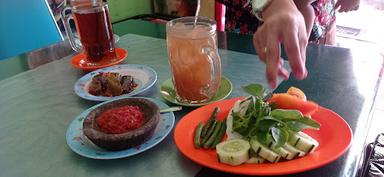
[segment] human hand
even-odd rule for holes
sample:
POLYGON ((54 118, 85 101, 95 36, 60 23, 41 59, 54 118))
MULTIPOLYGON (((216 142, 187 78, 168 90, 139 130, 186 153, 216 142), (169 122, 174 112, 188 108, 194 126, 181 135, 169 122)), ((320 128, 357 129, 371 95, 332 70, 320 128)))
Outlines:
POLYGON ((271 4, 263 11, 264 24, 253 34, 253 41, 256 51, 260 58, 266 65, 266 75, 269 85, 274 89, 276 86, 277 77, 279 76, 285 79, 288 79, 289 73, 282 65, 283 61, 281 57, 281 51, 280 44, 283 44, 288 58, 289 63, 295 78, 300 80, 305 78, 307 75, 307 71, 305 67, 306 55, 306 48, 308 41, 304 19, 301 13, 297 9, 292 0, 272 0, 271 4))
POLYGON ((335 9, 338 9, 339 8, 338 12, 347 12, 351 11, 358 10, 360 4, 360 0, 337 0, 336 4, 335 5, 335 9))

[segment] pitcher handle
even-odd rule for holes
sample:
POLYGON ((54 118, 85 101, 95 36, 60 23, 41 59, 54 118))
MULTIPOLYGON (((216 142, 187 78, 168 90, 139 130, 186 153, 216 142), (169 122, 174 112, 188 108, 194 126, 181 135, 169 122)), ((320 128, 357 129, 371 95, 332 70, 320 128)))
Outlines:
MULTIPOLYGON (((207 46, 202 48, 202 52, 207 55, 208 61, 210 64, 211 70, 210 74, 211 82, 209 83, 215 83, 219 80, 221 79, 221 73, 218 74, 219 77, 216 77, 216 73, 217 71, 221 72, 221 66, 220 57, 218 54, 218 53, 217 49, 213 49, 211 46, 207 46)), ((210 92, 213 92, 211 91, 213 90, 209 89, 210 92)))
POLYGON ((71 7, 67 7, 63 9, 61 13, 62 21, 64 25, 65 30, 71 47, 74 51, 79 52, 82 50, 82 47, 75 43, 75 41, 72 29, 70 26, 70 20, 73 20, 73 16, 72 12, 71 7), (67 11, 71 11, 70 13, 66 13, 67 11))

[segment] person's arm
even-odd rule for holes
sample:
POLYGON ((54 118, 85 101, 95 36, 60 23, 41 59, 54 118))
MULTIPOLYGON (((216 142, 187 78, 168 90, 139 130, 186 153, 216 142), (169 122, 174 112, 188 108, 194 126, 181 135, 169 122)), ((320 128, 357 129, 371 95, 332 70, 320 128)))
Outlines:
POLYGON ((298 10, 292 0, 272 0, 268 6, 263 10, 262 15, 265 23, 254 33, 254 37, 253 39, 256 51, 261 59, 266 63, 266 73, 267 79, 271 87, 276 87, 277 76, 283 77, 284 79, 288 79, 288 72, 283 68, 282 64, 280 44, 283 44, 285 49, 292 72, 296 79, 304 79, 307 75, 307 71, 305 67, 306 56, 307 38, 306 28, 303 16, 298 10))
POLYGON ((316 0, 293 0, 297 8, 302 14, 304 18, 306 25, 307 35, 308 39, 310 35, 312 30, 315 18, 315 14, 313 6, 311 4, 316 0))
POLYGON ((347 12, 355 10, 358 10, 360 4, 360 0, 337 0, 336 4, 335 5, 335 9, 340 9, 337 11, 342 12, 347 12))

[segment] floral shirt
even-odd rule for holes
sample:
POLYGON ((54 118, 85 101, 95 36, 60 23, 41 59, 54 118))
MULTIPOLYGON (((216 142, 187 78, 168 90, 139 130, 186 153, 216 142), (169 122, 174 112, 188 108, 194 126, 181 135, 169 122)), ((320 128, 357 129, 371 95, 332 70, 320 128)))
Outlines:
POLYGON ((336 19, 334 5, 335 5, 334 0, 317 0, 311 5, 314 7, 315 15, 315 19, 311 34, 310 39, 314 39, 317 40, 321 38, 324 38, 326 34, 329 30, 332 25, 334 24, 336 19))
MULTIPOLYGON (((253 34, 262 23, 251 13, 251 6, 248 2, 248 0, 217 0, 218 2, 223 3, 226 7, 226 19, 225 30, 231 32, 243 34, 253 34)), ((315 13, 315 20, 309 41, 315 42, 324 37, 326 33, 330 26, 334 23, 335 19, 334 0, 316 0, 312 5, 314 9, 315 13)))

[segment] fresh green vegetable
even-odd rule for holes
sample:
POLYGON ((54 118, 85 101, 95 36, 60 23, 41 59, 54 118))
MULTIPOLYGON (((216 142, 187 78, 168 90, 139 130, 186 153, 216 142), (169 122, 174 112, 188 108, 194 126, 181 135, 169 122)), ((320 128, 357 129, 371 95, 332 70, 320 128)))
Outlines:
POLYGON ((243 86, 243 90, 245 91, 249 94, 255 97, 262 98, 263 101, 265 101, 272 97, 273 93, 271 92, 266 93, 266 91, 263 86, 264 85, 258 84, 250 84, 246 86, 243 86))
POLYGON ((222 121, 218 121, 216 125, 212 134, 207 141, 203 144, 204 148, 208 149, 209 148, 210 148, 212 144, 213 144, 219 133, 222 127, 223 123, 222 121))
POLYGON ((211 146, 211 148, 215 148, 217 144, 219 144, 223 138, 225 134, 226 130, 226 121, 224 120, 220 130, 217 137, 216 138, 214 142, 211 146))
POLYGON ((200 135, 204 138, 207 135, 208 131, 212 126, 213 125, 217 115, 219 111, 219 108, 217 107, 215 107, 208 121, 204 127, 202 133, 202 135, 200 135))
POLYGON ((310 153, 314 151, 319 145, 318 141, 317 141, 308 135, 303 132, 298 132, 296 133, 290 133, 290 136, 289 143, 296 148, 307 153, 310 153))
POLYGON ((272 111, 271 112, 271 116, 281 120, 297 120, 303 117, 302 113, 300 111, 296 110, 288 110, 280 109, 276 109, 272 111))
POLYGON ((211 148, 216 145, 216 150, 220 162, 232 165, 239 165, 243 163, 262 163, 266 160, 273 163, 277 162, 282 158, 289 160, 303 156, 314 151, 319 145, 317 141, 301 131, 308 128, 313 129, 320 129, 319 123, 309 117, 304 116, 299 110, 291 110, 277 109, 271 104, 265 101, 273 95, 270 93, 265 95, 265 90, 262 85, 256 84, 251 84, 244 87, 244 90, 252 95, 236 102, 230 112, 227 118, 226 124, 216 120, 206 129, 206 135, 203 140, 203 146, 206 147, 210 146, 211 148), (228 136, 228 140, 220 143, 222 136, 226 132, 228 136))
POLYGON ((273 151, 280 155, 282 157, 288 160, 290 160, 296 157, 299 154, 296 154, 283 148, 284 147, 278 147, 275 145, 277 144, 272 141, 270 141, 268 145, 269 148, 273 151))
POLYGON ((265 95, 265 89, 260 84, 251 84, 244 87, 244 90, 253 96, 251 98, 247 98, 241 101, 239 110, 231 113, 233 118, 232 122, 232 130, 238 133, 248 140, 253 138, 257 139, 260 143, 266 146, 272 139, 276 147, 277 148, 281 147, 288 142, 290 136, 289 132, 298 132, 306 128, 319 129, 320 125, 314 120, 305 116, 296 110, 289 110, 275 109, 268 103, 264 101, 265 95))
POLYGON ((203 122, 200 122, 197 126, 195 130, 194 139, 194 145, 197 149, 202 147, 207 148, 215 148, 215 147, 221 140, 225 134, 226 128, 226 121, 224 120, 222 121, 216 120, 217 115, 219 111, 219 107, 216 107, 213 111, 209 119, 205 125, 204 124, 203 122))
POLYGON ((253 151, 259 156, 269 161, 270 162, 275 163, 279 161, 281 157, 282 156, 278 154, 267 147, 261 143, 255 138, 253 138, 250 140, 250 144, 253 151))
POLYGON ((264 163, 264 159, 260 157, 250 157, 252 158, 248 158, 250 159, 245 162, 245 163, 250 164, 259 164, 264 163))
POLYGON ((305 155, 306 154, 305 152, 298 149, 294 147, 288 143, 287 143, 283 145, 283 148, 287 150, 288 151, 293 152, 291 153, 297 154, 294 156, 298 157, 296 156, 300 157, 305 155))
POLYGON ((204 125, 203 122, 200 122, 196 128, 195 130, 194 141, 195 148, 200 148, 201 146, 200 138, 202 130, 204 125))
POLYGON ((287 150, 282 147, 278 147, 278 148, 271 147, 271 150, 275 152, 281 156, 282 157, 288 160, 291 160, 296 157, 296 154, 293 153, 287 150))
POLYGON ((213 134, 216 127, 218 123, 218 121, 216 120, 214 120, 213 124, 209 129, 206 135, 203 137, 202 144, 205 144, 212 135, 213 134))
POLYGON ((288 141, 289 137, 289 133, 287 129, 285 128, 276 127, 272 127, 271 130, 271 132, 274 142, 276 142, 276 147, 280 147, 286 143, 288 141))
POLYGON ((298 132, 305 129, 313 129, 318 130, 320 128, 320 124, 318 123, 314 120, 308 117, 304 116, 303 118, 297 120, 289 121, 286 122, 287 126, 293 131, 298 132))
POLYGON ((314 120, 308 117, 304 116, 303 116, 301 112, 297 110, 290 110, 276 109, 271 112, 271 116, 281 120, 284 120, 289 128, 290 129, 296 132, 309 128, 310 129, 316 129, 316 130, 320 128, 320 124, 318 123, 314 120))
POLYGON ((250 148, 250 145, 248 141, 241 139, 233 139, 219 143, 216 147, 216 154, 217 152, 219 162, 224 163, 235 166, 241 164, 245 162, 249 159, 249 155, 248 152, 250 148))
POLYGON ((257 97, 262 98, 264 95, 265 90, 263 86, 259 84, 249 84, 251 85, 244 86, 243 89, 248 93, 252 95, 257 97))

